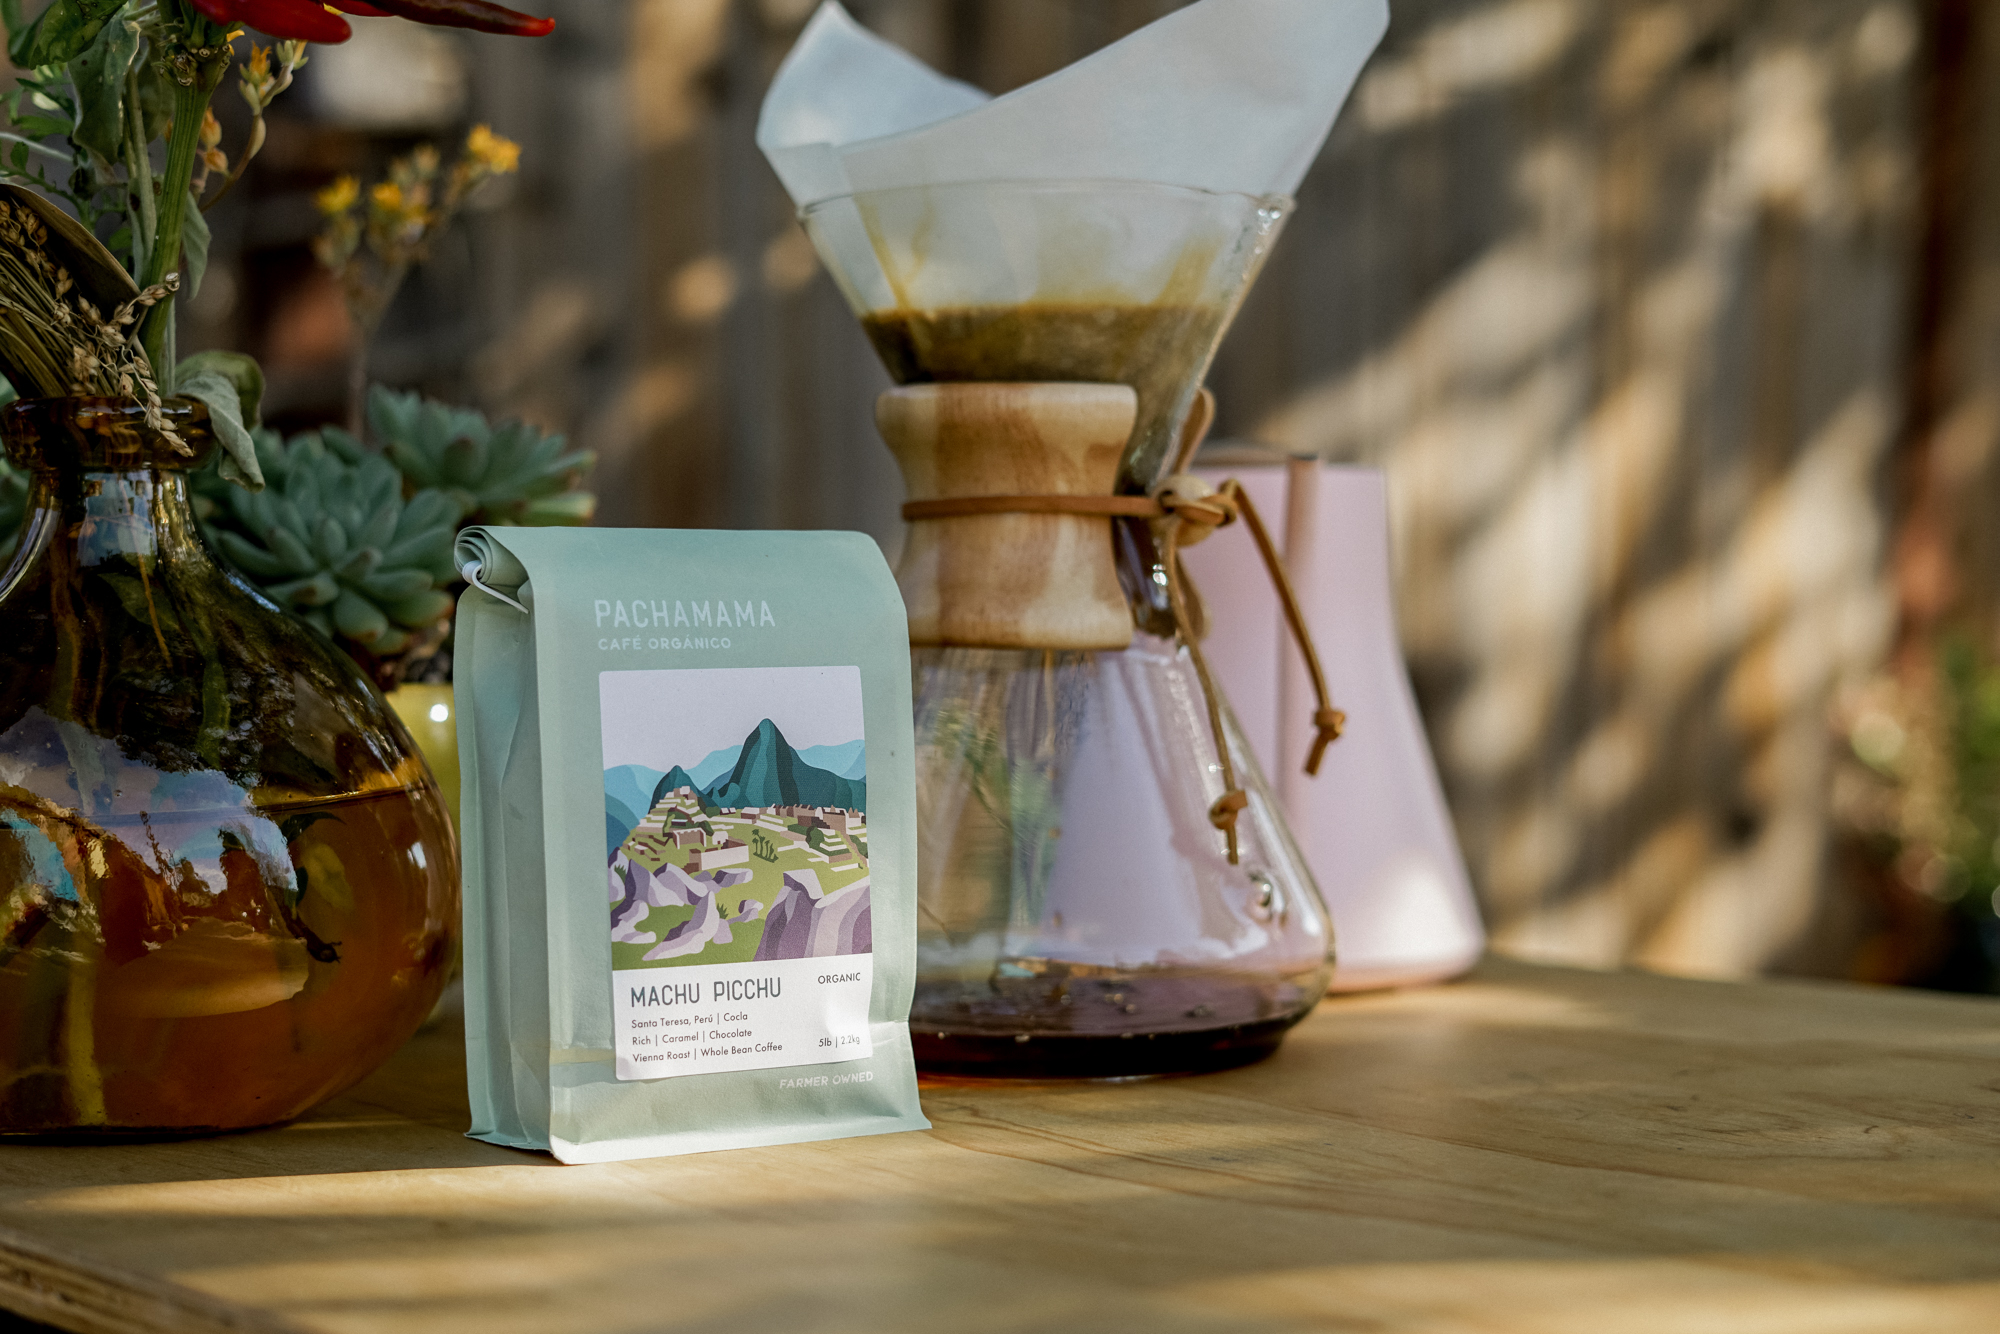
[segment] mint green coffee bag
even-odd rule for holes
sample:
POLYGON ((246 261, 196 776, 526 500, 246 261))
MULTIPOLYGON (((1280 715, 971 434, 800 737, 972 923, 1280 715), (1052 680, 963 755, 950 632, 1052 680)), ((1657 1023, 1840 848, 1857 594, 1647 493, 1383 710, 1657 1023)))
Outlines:
POLYGON ((880 551, 861 534, 473 527, 459 536, 456 557, 471 586, 460 600, 454 670, 461 756, 468 1076, 475 1138, 590 1162, 923 1129, 906 1022, 913 990, 916 842, 910 671, 904 608, 880 551))

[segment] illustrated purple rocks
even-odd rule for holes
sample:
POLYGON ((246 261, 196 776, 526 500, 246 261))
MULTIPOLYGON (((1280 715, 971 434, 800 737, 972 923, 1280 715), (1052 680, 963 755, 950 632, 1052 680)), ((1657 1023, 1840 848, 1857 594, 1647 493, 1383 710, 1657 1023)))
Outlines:
POLYGON ((871 917, 868 876, 830 894, 824 893, 814 871, 802 870, 784 873, 783 888, 772 907, 754 959, 760 961, 866 953, 872 952, 871 917))

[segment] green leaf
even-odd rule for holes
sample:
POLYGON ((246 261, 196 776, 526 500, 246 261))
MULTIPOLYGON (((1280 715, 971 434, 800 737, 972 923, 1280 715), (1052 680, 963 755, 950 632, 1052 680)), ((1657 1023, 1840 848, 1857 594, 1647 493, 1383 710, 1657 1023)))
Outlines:
POLYGON ((334 577, 325 571, 319 571, 304 578, 268 586, 264 591, 276 601, 297 607, 310 607, 330 605, 343 595, 334 577))
POLYGON ((452 497, 439 490, 425 488, 411 497, 397 529, 399 540, 420 532, 436 530, 455 531, 458 520, 463 517, 464 510, 452 497))
POLYGON ((380 384, 371 387, 368 406, 369 422, 377 437, 384 442, 404 439, 413 433, 422 402, 421 396, 415 393, 400 394, 380 384))
POLYGON ((358 465, 365 459, 374 456, 349 433, 337 427, 327 426, 320 429, 320 438, 328 450, 343 461, 352 465, 358 465))
POLYGON ((164 135, 172 115, 172 88, 165 61, 146 60, 139 63, 137 74, 139 85, 139 103, 142 114, 142 133, 147 144, 164 135))
POLYGON ((50 116, 27 115, 15 119, 13 126, 15 131, 31 138, 40 139, 70 133, 73 127, 69 120, 50 116))
MULTIPOLYGON (((307 535, 307 526, 299 508, 293 503, 291 496, 279 497, 269 497, 270 512, 283 529, 303 541, 307 535)), ((307 497, 309 477, 301 476, 300 470, 295 469, 289 480, 290 488, 306 501, 306 510, 316 509, 316 503, 307 497)))
POLYGON ((382 637, 390 628, 388 620, 382 611, 356 593, 343 590, 332 607, 334 623, 342 634, 365 644, 382 637))
POLYGON ((140 47, 137 24, 122 21, 107 24, 85 51, 69 63, 69 73, 78 95, 79 113, 71 138, 107 163, 120 161, 125 128, 124 99, 127 72, 140 47))
POLYGON ((284 527, 273 527, 266 534, 266 542, 274 554, 291 570, 301 575, 309 575, 318 569, 318 562, 300 538, 284 527))
POLYGON ((431 590, 433 581, 425 571, 413 569, 375 572, 358 582, 360 591, 380 604, 400 602, 431 590))
POLYGON ((485 442, 471 436, 460 436, 445 446, 441 453, 439 471, 442 479, 447 485, 470 486, 477 483, 486 474, 487 450, 485 442))
POLYGON ((357 542, 362 545, 375 548, 385 547, 394 540, 398 518, 403 506, 401 495, 397 494, 380 500, 372 513, 363 524, 357 525, 357 542))
POLYGON ((21 69, 37 69, 47 66, 64 65, 81 53, 98 35, 108 18, 125 0, 56 0, 31 23, 21 29, 9 28, 8 54, 13 64, 21 69))
MULTIPOLYGON (((261 400, 264 390, 264 377, 258 362, 246 353, 211 350, 194 354, 182 360, 176 368, 176 382, 181 383, 193 377, 209 373, 220 374, 235 387, 239 401, 239 419, 254 432, 258 430, 261 418, 261 400)), ((266 452, 278 442, 273 434, 266 444, 266 452)))
POLYGON ((228 560, 242 572, 254 580, 263 581, 282 578, 292 573, 284 563, 263 548, 234 532, 224 529, 211 531, 210 536, 228 560))
POLYGON ((182 238, 183 260, 181 294, 189 300, 198 293, 207 265, 211 239, 211 231, 199 206, 199 201, 191 195, 185 206, 182 224, 182 238))
POLYGON ((29 149, 26 144, 15 143, 10 150, 9 158, 11 166, 17 171, 25 171, 28 164, 29 149))
POLYGON ((594 515, 597 498, 592 492, 573 490, 556 495, 539 498, 527 503, 520 512, 519 521, 522 526, 562 526, 587 524, 594 515))
POLYGON ((420 628, 441 619, 450 613, 454 605, 453 599, 442 590, 432 589, 386 604, 385 609, 394 620, 405 626, 420 628))
POLYGON ((240 391, 228 377, 218 370, 203 369, 177 383, 176 392, 181 396, 201 402, 209 408, 211 427, 224 454, 220 464, 221 476, 252 490, 261 490, 264 484, 253 439, 243 422, 240 391))
POLYGON ((313 534, 313 547, 315 554, 323 565, 336 565, 345 561, 349 553, 349 539, 344 527, 333 516, 323 514, 313 534))
POLYGON ((359 584, 375 572, 382 562, 382 551, 373 547, 362 547, 352 553, 334 572, 338 578, 345 582, 359 584))
MULTIPOLYGON (((543 440, 538 431, 519 421, 508 421, 495 428, 491 436, 488 469, 492 474, 504 476, 513 474, 536 455, 543 440)), ((549 451, 551 455, 562 446, 563 437, 556 436, 547 438, 555 448, 549 451)))
POLYGON ((448 582, 457 575, 452 560, 454 531, 450 529, 428 531, 401 540, 384 550, 385 564, 393 568, 416 568, 427 571, 437 583, 448 582))

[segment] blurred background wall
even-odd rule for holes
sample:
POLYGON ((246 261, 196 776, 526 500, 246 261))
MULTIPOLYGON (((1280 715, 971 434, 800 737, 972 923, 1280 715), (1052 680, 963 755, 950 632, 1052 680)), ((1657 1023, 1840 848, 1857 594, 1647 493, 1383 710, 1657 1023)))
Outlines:
MULTIPOLYGON (((1223 436, 1384 467, 1391 483, 1403 637, 1470 864, 1498 945, 1537 958, 1720 975, 1781 971, 1918 981, 1940 966, 1951 904, 1986 903, 1988 864, 1909 851, 1907 789, 1925 717, 1944 736, 1930 663, 1947 626, 1986 636, 2000 546, 1985 519, 2000 401, 2000 14, 1974 0, 1393 0, 1392 28, 1300 192, 1298 211, 1213 371, 1223 436)), ((216 216, 215 275, 185 314, 184 345, 242 345, 271 370, 267 417, 288 427, 339 419, 349 336, 337 291, 311 262, 312 190, 482 120, 525 145, 521 175, 497 184, 406 289, 370 354, 376 379, 536 419, 600 453, 601 523, 862 528, 896 550, 900 485, 871 427, 871 400, 887 383, 751 142, 759 101, 812 0, 546 0, 560 24, 548 41, 487 39, 359 20, 353 47, 320 52, 276 112, 266 154, 216 216)), ((850 0, 857 17, 944 71, 1000 92, 1037 78, 1177 7, 1173 0, 850 0)))

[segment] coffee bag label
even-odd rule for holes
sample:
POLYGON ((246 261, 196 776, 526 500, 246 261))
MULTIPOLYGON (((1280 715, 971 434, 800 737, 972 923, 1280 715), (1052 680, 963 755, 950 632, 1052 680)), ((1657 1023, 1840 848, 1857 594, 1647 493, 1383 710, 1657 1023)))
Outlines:
POLYGON ((869 1013, 874 977, 861 673, 857 666, 611 670, 599 674, 615 1068, 621 1081, 843 1061, 871 1056, 869 1013))

